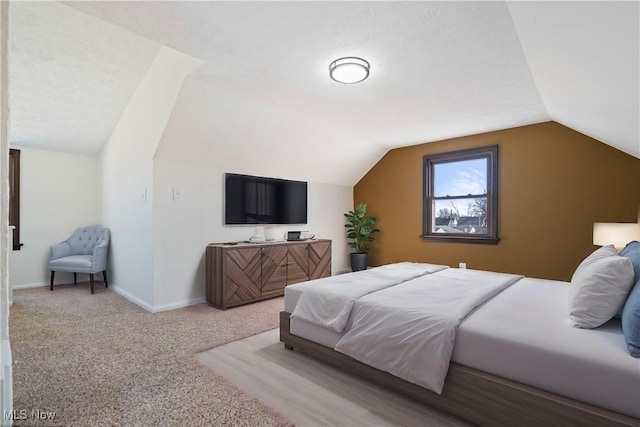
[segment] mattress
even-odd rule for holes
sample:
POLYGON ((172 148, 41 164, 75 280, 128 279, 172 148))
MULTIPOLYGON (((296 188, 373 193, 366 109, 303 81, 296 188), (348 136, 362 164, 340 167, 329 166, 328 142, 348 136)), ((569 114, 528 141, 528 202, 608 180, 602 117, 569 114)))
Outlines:
MULTIPOLYGON (((585 330, 571 327, 567 307, 568 282, 523 278, 470 314, 459 326, 452 356, 453 362, 630 416, 640 419, 640 360, 628 355, 621 331, 620 319, 614 319, 597 329, 585 330)), ((333 349, 343 334, 296 319, 291 319, 291 333, 333 349)), ((306 287, 299 286, 290 293, 289 286, 285 291, 285 310, 291 313, 300 294, 306 287)))
POLYGON ((632 358, 627 350, 621 330, 620 319, 615 318, 597 329, 580 329, 571 327, 568 311, 568 282, 523 278, 468 316, 459 327, 451 361, 473 368, 640 419, 640 359, 632 358))

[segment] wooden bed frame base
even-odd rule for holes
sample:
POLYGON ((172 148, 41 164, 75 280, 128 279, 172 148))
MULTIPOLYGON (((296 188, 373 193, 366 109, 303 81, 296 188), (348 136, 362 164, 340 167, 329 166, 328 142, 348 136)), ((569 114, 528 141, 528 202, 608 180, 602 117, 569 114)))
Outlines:
POLYGON ((457 364, 451 362, 444 389, 441 395, 364 364, 332 349, 294 335, 290 334, 290 314, 282 310, 280 314, 280 339, 287 349, 300 351, 339 368, 346 370, 390 389, 473 423, 484 426, 513 425, 537 427, 541 425, 595 427, 633 426, 640 427, 640 420, 551 393, 457 364))

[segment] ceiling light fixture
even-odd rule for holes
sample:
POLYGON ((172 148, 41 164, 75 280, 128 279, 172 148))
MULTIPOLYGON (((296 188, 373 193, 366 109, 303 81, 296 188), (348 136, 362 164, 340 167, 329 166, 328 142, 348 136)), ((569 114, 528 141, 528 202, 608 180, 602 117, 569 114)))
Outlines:
POLYGON ((345 84, 352 84, 360 82, 366 79, 369 75, 370 64, 366 60, 355 57, 346 57, 335 60, 329 65, 330 76, 334 81, 345 84))

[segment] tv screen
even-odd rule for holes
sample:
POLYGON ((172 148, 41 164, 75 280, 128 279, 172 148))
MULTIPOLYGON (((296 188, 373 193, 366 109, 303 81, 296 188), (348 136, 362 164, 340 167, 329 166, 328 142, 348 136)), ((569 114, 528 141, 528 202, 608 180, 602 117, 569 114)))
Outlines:
POLYGON ((225 224, 229 225, 250 224, 307 224, 307 182, 225 173, 225 224))

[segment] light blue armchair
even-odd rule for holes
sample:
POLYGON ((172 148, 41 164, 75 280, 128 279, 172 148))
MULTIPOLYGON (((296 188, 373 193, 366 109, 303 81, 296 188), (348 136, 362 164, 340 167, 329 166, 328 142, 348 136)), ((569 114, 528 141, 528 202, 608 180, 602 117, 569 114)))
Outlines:
POLYGON ((110 237, 109 228, 98 225, 79 228, 66 240, 50 247, 50 259, 48 265, 49 270, 51 271, 50 290, 53 291, 54 276, 56 271, 67 272, 74 272, 74 284, 77 283, 77 273, 88 273, 90 277, 90 281, 91 293, 94 294, 94 274, 102 271, 105 287, 108 287, 107 276, 107 254, 110 237))

